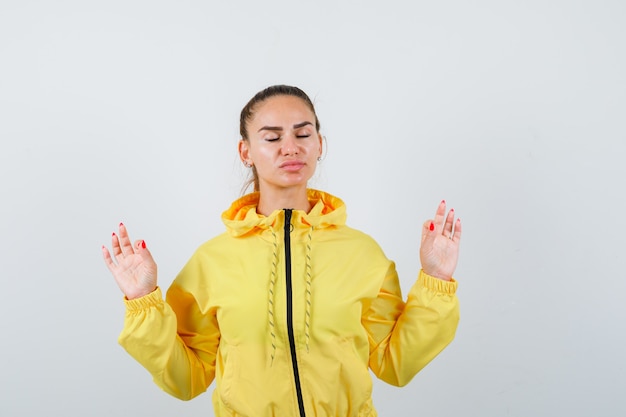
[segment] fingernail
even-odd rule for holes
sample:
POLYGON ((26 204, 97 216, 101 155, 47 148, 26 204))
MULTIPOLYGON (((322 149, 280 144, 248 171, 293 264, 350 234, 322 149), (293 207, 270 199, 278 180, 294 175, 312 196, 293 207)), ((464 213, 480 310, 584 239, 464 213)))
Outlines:
POLYGON ((446 203, 445 199, 440 202, 443 204, 445 204, 446 203))
POLYGON ((433 231, 435 227, 434 228, 434 224, 435 223, 431 222, 429 227, 430 231, 433 231))
POLYGON ((120 227, 124 226, 124 225, 121 221, 119 225, 120 227))
POLYGON ((451 208, 450 211, 453 212, 454 212, 454 208, 451 208))
POLYGON ((141 245, 144 250, 146 248, 146 244, 144 240, 142 240, 141 245))
POLYGON ((114 238, 116 236, 115 232, 113 232, 112 235, 114 238))

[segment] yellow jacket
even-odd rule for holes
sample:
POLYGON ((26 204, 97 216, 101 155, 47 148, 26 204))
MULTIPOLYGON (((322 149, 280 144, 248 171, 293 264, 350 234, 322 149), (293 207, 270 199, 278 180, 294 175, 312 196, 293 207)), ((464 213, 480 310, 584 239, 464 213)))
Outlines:
POLYGON ((186 400, 199 395, 216 379, 213 401, 216 416, 311 416, 377 416, 371 401, 372 381, 367 367, 380 379, 397 386, 405 385, 453 339, 459 318, 455 281, 442 281, 421 272, 404 303, 395 267, 372 238, 345 225, 346 211, 342 200, 323 192, 309 189, 308 194, 313 207, 309 213, 296 210, 278 210, 267 217, 255 213, 259 194, 250 194, 235 201, 222 217, 228 231, 205 243, 197 250, 170 287, 164 303, 160 290, 139 299, 125 301, 127 308, 124 328, 119 338, 120 344, 151 373, 156 384, 171 395, 186 400))

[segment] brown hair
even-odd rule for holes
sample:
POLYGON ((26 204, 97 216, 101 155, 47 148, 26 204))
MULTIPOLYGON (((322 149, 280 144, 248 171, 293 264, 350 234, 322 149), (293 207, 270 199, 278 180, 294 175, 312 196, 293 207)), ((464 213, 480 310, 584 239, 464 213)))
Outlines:
MULTIPOLYGON (((253 118, 255 110, 258 105, 271 97, 280 96, 291 96, 300 98, 312 112, 315 118, 315 123, 316 131, 319 132, 320 128, 320 123, 317 116, 313 103, 305 92, 298 87, 285 85, 275 85, 266 88, 257 93, 243 108, 240 115, 240 133, 242 140, 247 141, 249 140, 248 136, 247 125, 249 121, 253 118)), ((259 181, 256 167, 251 167, 251 177, 246 182, 243 187, 243 193, 253 184, 255 192, 259 191, 259 181)))

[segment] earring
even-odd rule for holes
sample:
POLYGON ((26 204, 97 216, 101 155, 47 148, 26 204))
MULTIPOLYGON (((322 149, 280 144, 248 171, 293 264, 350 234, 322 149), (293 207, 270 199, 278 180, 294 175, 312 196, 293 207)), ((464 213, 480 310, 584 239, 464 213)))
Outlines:
POLYGON ((320 155, 317 159, 317 161, 318 163, 322 161, 322 157, 320 155))
POLYGON ((252 166, 253 165, 246 161, 243 162, 244 164, 247 168, 251 168, 252 166))

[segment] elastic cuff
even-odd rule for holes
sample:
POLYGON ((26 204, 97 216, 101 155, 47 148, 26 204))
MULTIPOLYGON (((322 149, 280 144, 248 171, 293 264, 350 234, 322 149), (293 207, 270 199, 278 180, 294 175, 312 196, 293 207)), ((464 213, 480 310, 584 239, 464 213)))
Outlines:
POLYGON ((126 306, 126 309, 128 312, 144 310, 145 309, 156 306, 163 302, 162 293, 160 287, 157 287, 154 291, 142 297, 130 300, 124 297, 124 302, 126 306))
POLYGON ((447 281, 431 276, 427 274, 421 269, 418 278, 418 282, 425 288, 441 293, 446 294, 455 294, 458 285, 457 281, 453 278, 449 281, 447 281))

